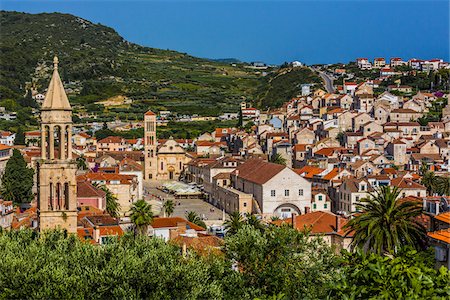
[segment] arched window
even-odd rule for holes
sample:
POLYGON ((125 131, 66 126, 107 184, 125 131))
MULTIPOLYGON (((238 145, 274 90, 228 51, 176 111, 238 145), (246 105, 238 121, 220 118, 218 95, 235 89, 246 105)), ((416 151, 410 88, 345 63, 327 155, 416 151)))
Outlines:
POLYGON ((50 132, 50 128, 48 125, 44 127, 45 133, 45 141, 46 141, 44 145, 41 146, 44 147, 45 147, 45 151, 46 155, 45 156, 47 159, 50 158, 50 139, 51 137, 50 132))
POLYGON ((48 208, 49 210, 53 210, 54 206, 53 202, 54 200, 54 194, 53 190, 54 188, 53 183, 50 183, 49 186, 49 191, 48 208))
POLYGON ((61 200, 62 202, 62 196, 61 183, 57 183, 56 188, 56 210, 61 210, 62 205, 61 200))
POLYGON ((64 208, 65 210, 69 210, 70 209, 69 204, 69 185, 68 183, 64 183, 64 208))
POLYGON ((70 157, 69 153, 70 153, 72 149, 69 149, 69 139, 71 139, 71 129, 69 125, 67 125, 65 129, 65 142, 64 140, 66 153, 65 157, 66 159, 70 157))

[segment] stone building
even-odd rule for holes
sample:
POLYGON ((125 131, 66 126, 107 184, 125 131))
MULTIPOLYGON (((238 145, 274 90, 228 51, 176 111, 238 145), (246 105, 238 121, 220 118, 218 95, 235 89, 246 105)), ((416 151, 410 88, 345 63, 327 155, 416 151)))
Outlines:
POLYGON ((160 145, 158 145, 156 134, 156 114, 149 110, 144 116, 144 180, 177 180, 181 175, 184 169, 184 165, 191 161, 185 150, 179 143, 172 138, 169 139, 160 145))
POLYGON ((72 110, 67 97, 61 80, 58 71, 58 60, 56 56, 54 59, 54 71, 43 103, 41 109, 41 158, 37 165, 38 218, 40 230, 59 228, 65 229, 70 233, 77 233, 77 184, 76 177, 77 165, 75 161, 72 157, 72 110))

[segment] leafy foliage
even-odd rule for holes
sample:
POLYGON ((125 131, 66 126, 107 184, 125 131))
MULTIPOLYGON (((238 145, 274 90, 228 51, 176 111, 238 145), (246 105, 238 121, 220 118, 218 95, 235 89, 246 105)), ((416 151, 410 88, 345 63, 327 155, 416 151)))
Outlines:
POLYGON ((121 208, 117 198, 108 188, 107 186, 103 185, 93 184, 97 187, 104 191, 106 195, 106 212, 111 216, 117 219, 120 215, 120 210, 121 208))
POLYGON ((265 108, 271 107, 272 108, 281 106, 286 101, 301 94, 301 84, 310 83, 315 83, 318 88, 323 88, 322 79, 310 69, 305 67, 299 68, 300 67, 292 68, 288 67, 286 68, 282 68, 264 77, 264 83, 259 87, 257 99, 258 97, 260 107, 265 108))
POLYGON ((280 227, 272 226, 263 231, 255 230, 252 226, 244 225, 237 233, 226 237, 225 249, 226 257, 237 264, 237 268, 241 271, 245 285, 256 288, 255 296, 284 294, 287 299, 322 299, 326 296, 327 288, 337 277, 335 262, 336 254, 320 239, 314 238, 310 240, 308 235, 287 226, 280 227))
POLYGON ((282 157, 280 153, 277 153, 275 154, 271 157, 270 162, 275 163, 275 164, 286 165, 286 159, 283 157, 282 157))
POLYGON ((153 219, 153 214, 152 209, 150 204, 145 201, 145 200, 142 199, 137 201, 133 204, 131 208, 131 212, 130 216, 131 220, 135 226, 137 233, 145 235, 147 232, 148 226, 152 223, 153 219))
POLYGON ((448 299, 450 296, 450 272, 444 267, 436 271, 430 263, 432 264, 434 260, 433 255, 427 255, 427 252, 418 252, 411 248, 403 248, 395 257, 382 255, 371 253, 366 255, 363 251, 359 250, 355 253, 345 253, 342 261, 345 267, 339 272, 340 278, 331 287, 330 299, 448 299))
POLYGON ((8 161, 6 165, 2 180, 0 192, 4 200, 11 201, 15 204, 26 203, 30 202, 33 198, 32 188, 33 186, 33 180, 34 170, 28 167, 22 155, 19 150, 13 148, 13 153, 11 157, 8 161))
POLYGON ((190 211, 186 213, 186 217, 188 221, 193 223, 197 225, 206 229, 207 227, 205 223, 198 214, 194 211, 190 211))
POLYGON ((409 245, 420 248, 424 246, 425 236, 425 229, 416 219, 422 212, 422 207, 420 203, 409 201, 400 201, 398 196, 400 191, 397 187, 392 188, 389 186, 382 186, 374 193, 370 193, 368 198, 362 199, 360 203, 356 204, 358 213, 347 223, 346 228, 350 231, 354 232, 354 237, 352 243, 353 249, 358 247, 370 252, 374 252, 380 254, 384 252, 396 253, 402 246, 409 245))
POLYGON ((173 214, 175 205, 173 200, 169 199, 170 200, 165 201, 163 207, 164 210, 167 217, 169 217, 173 214))
POLYGON ((235 211, 230 214, 229 219, 227 219, 224 223, 225 230, 227 231, 227 234, 236 234, 240 228, 241 229, 243 226, 245 221, 243 217, 239 211, 235 211))
POLYGON ((67 236, 61 232, 48 232, 39 238, 33 231, 13 231, 0 233, 0 253, 3 257, 0 261, 0 283, 2 287, 0 291, 0 299, 147 299, 217 299, 224 298, 224 289, 222 284, 240 285, 233 282, 239 279, 239 275, 232 271, 230 265, 220 257, 199 257, 192 253, 185 259, 180 254, 180 249, 159 239, 152 239, 141 236, 134 237, 129 235, 124 236, 119 240, 113 240, 106 245, 96 246, 80 241, 74 236, 67 236))

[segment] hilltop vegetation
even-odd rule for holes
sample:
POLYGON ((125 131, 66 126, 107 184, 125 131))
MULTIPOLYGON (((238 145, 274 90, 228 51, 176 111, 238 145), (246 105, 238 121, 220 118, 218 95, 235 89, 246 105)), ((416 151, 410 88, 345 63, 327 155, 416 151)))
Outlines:
POLYGON ((59 56, 61 76, 70 92, 69 97, 76 112, 94 112, 100 117, 116 118, 122 112, 132 119, 136 118, 149 108, 156 110, 168 110, 184 114, 217 115, 225 111, 236 111, 239 103, 243 100, 256 104, 273 107, 299 91, 299 84, 321 80, 307 69, 293 73, 271 68, 265 70, 269 75, 264 77, 261 71, 250 67, 233 59, 215 60, 201 59, 183 53, 140 46, 126 41, 111 28, 70 15, 57 13, 45 14, 31 14, 1 11, 0 16, 0 25, 2 29, 2 38, 0 42, 0 91, 1 99, 13 99, 17 101, 33 86, 40 92, 45 92, 51 73, 52 59, 55 54, 59 56), (133 100, 130 104, 113 108, 94 106, 94 103, 114 96, 124 96, 133 100))

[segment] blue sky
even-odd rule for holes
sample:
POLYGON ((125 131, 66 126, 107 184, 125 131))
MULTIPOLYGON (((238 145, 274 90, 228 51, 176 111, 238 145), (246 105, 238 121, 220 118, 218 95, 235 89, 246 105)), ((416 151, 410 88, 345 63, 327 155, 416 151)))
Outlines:
POLYGON ((206 1, 160 1, 144 0, 136 1, 114 0, 53 0, 49 1, 33 0, 0 0, 0 9, 5 10, 13 10, 33 13, 46 12, 60 12, 73 14, 97 23, 101 23, 114 28, 126 39, 142 45, 185 52, 199 57, 216 58, 236 58, 246 61, 262 61, 270 63, 298 60, 311 64, 318 63, 347 62, 361 56, 370 58, 399 56, 403 58, 442 58, 449 61, 450 42, 449 33, 449 0, 410 1, 402 0, 393 1, 367 0, 340 1, 336 0, 294 1, 220 1, 216 0, 206 1))

